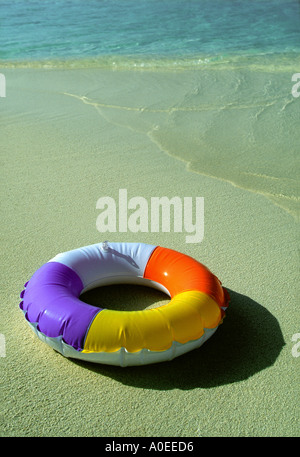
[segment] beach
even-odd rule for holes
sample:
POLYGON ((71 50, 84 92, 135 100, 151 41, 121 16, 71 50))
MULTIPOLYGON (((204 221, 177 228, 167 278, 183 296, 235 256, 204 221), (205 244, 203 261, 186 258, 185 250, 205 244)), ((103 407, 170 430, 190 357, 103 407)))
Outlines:
MULTIPOLYGON (((151 64, 149 68, 117 65, 59 65, 2 66, 1 71, 6 77, 6 97, 0 99, 0 145, 2 164, 1 194, 2 242, 1 333, 6 344, 1 356, 1 437, 69 436, 138 437, 299 436, 299 350, 295 347, 299 330, 299 117, 300 99, 292 96, 292 75, 299 70, 299 57, 273 59, 231 60, 213 65, 166 67, 151 64), (18 306, 23 285, 40 266, 59 253, 105 240, 154 244, 174 249, 196 258, 218 276, 232 297, 226 317, 214 336, 200 348, 167 363, 125 368, 86 363, 65 358, 37 339, 27 324, 18 306), (150 202, 151 197, 204 197, 204 237, 200 243, 186 243, 186 232, 158 231, 100 233, 95 224, 100 211, 96 206, 99 197, 109 196, 118 201, 119 189, 127 189, 128 198, 139 196, 150 202)), ((110 294, 117 307, 127 304, 133 309, 165 301, 167 297, 151 289, 138 290, 133 285, 105 292, 108 307, 110 294)), ((97 301, 97 292, 86 299, 97 301)))

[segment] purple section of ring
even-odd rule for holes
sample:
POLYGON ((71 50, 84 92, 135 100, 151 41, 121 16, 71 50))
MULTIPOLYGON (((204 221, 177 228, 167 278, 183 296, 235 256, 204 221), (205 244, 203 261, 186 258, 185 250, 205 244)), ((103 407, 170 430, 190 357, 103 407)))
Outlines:
POLYGON ((82 350, 84 342, 85 335, 94 317, 102 309, 85 303, 78 298, 83 289, 83 285, 79 276, 70 268, 58 262, 48 262, 36 271, 28 283, 23 296, 23 302, 19 305, 26 313, 27 320, 32 323, 38 323, 38 330, 49 337, 55 337, 62 336, 64 341, 78 350, 82 350))

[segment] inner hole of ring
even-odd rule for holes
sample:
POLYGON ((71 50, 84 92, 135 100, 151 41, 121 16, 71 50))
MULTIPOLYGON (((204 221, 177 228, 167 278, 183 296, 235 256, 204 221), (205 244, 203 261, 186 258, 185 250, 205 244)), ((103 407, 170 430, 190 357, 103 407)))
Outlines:
POLYGON ((170 300, 170 297, 162 291, 146 286, 129 284, 116 284, 112 285, 102 286, 86 291, 80 295, 80 300, 88 304, 102 308, 121 311, 135 311, 156 308, 168 304, 170 300))

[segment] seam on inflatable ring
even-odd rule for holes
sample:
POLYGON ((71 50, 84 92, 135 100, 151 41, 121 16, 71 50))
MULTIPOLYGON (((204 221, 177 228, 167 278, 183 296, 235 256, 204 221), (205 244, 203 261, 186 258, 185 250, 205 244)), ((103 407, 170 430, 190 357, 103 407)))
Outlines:
POLYGON ((127 366, 139 365, 170 361, 177 357, 190 351, 191 349, 188 349, 178 354, 178 349, 182 349, 191 345, 196 344, 196 345, 193 349, 197 349, 209 339, 211 335, 215 333, 219 326, 219 325, 212 329, 204 328, 204 332, 202 336, 194 340, 190 340, 185 343, 180 343, 177 341, 173 341, 171 346, 167 350, 157 351, 153 351, 147 348, 143 348, 139 351, 133 352, 128 351, 125 347, 120 347, 117 351, 109 352, 102 351, 98 352, 82 352, 80 358, 93 363, 102 363, 112 365, 118 365, 122 367, 127 366), (167 352, 169 352, 167 356, 153 362, 153 360, 149 361, 149 357, 161 356, 167 352), (135 363, 128 363, 127 353, 129 357, 135 358, 135 363), (119 359, 108 362, 109 357, 119 359), (101 358, 103 354, 104 359, 101 358), (199 341, 200 345, 197 345, 199 341))
POLYGON ((152 351, 146 348, 144 348, 136 352, 130 352, 124 347, 110 353, 104 352, 91 352, 87 353, 76 349, 64 341, 62 336, 54 337, 47 337, 44 333, 37 329, 37 323, 32 323, 27 321, 29 325, 34 331, 36 335, 42 342, 46 343, 53 349, 68 358, 76 358, 92 363, 102 363, 110 365, 118 365, 122 367, 131 366, 137 366, 154 363, 158 363, 172 360, 178 356, 186 353, 190 351, 190 348, 180 354, 176 354, 176 350, 197 342, 203 339, 203 340, 199 346, 195 346, 194 349, 198 348, 207 341, 208 338, 218 329, 219 325, 212 329, 204 328, 204 333, 199 339, 191 340, 183 344, 173 340, 172 344, 168 350, 158 351, 152 351), (162 355, 167 352, 169 350, 169 355, 165 358, 153 360, 157 356, 162 355), (49 344, 49 340, 56 344, 49 344), (132 357, 132 364, 128 358, 132 357))
POLYGON ((83 341, 83 344, 80 352, 84 350, 84 348, 87 336, 91 326, 97 315, 102 311, 104 310, 102 309, 100 309, 93 317, 90 322, 86 330, 83 341))
POLYGON ((156 246, 155 247, 150 254, 149 258, 148 259, 144 269, 143 276, 145 279, 149 279, 144 277, 145 273, 145 272, 149 262, 150 262, 151 257, 153 256, 155 251, 161 246, 158 245, 156 246))

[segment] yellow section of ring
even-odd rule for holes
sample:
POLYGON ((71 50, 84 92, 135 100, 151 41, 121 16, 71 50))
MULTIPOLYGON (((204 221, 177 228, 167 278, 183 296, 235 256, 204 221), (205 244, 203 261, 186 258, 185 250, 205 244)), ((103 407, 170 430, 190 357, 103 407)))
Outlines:
POLYGON ((205 293, 198 291, 186 291, 175 295, 167 305, 147 310, 137 311, 119 311, 104 309, 95 316, 86 336, 83 353, 96 352, 114 352, 123 347, 130 352, 137 352, 144 348, 154 351, 164 351, 170 348, 175 340, 183 344, 200 338, 204 332, 204 328, 215 328, 221 323, 221 310, 215 301, 205 293))

